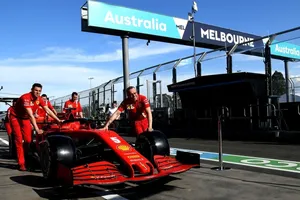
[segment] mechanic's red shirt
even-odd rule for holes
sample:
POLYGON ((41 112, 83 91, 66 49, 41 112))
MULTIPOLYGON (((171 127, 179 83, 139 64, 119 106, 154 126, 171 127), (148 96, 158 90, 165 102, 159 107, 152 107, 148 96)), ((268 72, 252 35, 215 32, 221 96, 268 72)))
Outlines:
POLYGON ((134 120, 140 120, 148 117, 147 116, 146 108, 150 107, 149 101, 148 100, 145 96, 141 95, 139 95, 138 98, 139 99, 135 102, 128 98, 123 101, 118 108, 119 112, 120 111, 128 110, 129 118, 129 119, 134 120))
MULTIPOLYGON (((46 116, 46 112, 40 105, 36 112, 37 115, 41 117, 45 117, 46 116)), ((52 112, 54 109, 51 103, 49 102, 51 101, 47 101, 45 102, 48 107, 52 112)))
POLYGON ((12 109, 10 114, 17 117, 17 118, 28 119, 29 119, 29 116, 26 111, 26 108, 31 108, 33 113, 34 114, 40 106, 46 106, 46 105, 42 98, 40 97, 37 98, 32 95, 30 91, 29 93, 23 94, 17 101, 13 109, 12 109))
MULTIPOLYGON (((72 113, 76 115, 76 113, 79 114, 77 113, 82 112, 82 108, 81 105, 79 101, 72 101, 71 99, 67 101, 66 100, 64 107, 65 108, 76 108, 76 110, 72 110, 72 113)), ((62 112, 66 112, 65 110, 62 112)))
POLYGON ((5 122, 8 122, 9 121, 11 112, 13 108, 14 107, 10 106, 7 111, 5 119, 5 122))

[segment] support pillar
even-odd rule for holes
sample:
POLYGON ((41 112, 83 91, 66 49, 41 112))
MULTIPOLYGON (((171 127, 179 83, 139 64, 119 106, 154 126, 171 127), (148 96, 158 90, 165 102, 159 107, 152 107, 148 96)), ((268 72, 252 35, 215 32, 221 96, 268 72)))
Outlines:
MULTIPOLYGON (((177 83, 177 71, 175 66, 172 70, 172 81, 173 85, 175 83, 177 83)), ((174 106, 175 111, 178 107, 177 96, 177 92, 174 92, 173 94, 174 100, 173 98, 174 106)))
POLYGON ((272 91, 272 74, 271 57, 271 52, 269 44, 267 42, 265 49, 265 73, 267 77, 266 79, 268 80, 266 80, 267 94, 269 96, 271 96, 273 92, 272 91))
POLYGON ((229 54, 227 54, 227 60, 226 58, 227 64, 227 69, 226 67, 227 70, 227 74, 231 74, 232 72, 232 56, 229 54))
POLYGON ((197 76, 201 76, 202 74, 202 66, 201 62, 197 62, 197 76))
POLYGON ((289 74, 288 61, 286 60, 284 60, 285 74, 286 93, 286 101, 289 102, 290 102, 289 99, 290 90, 289 89, 289 78, 290 80, 289 74))
POLYGON ((156 78, 156 73, 153 73, 153 102, 155 106, 156 104, 155 105, 156 102, 157 89, 156 78))
POLYGON ((136 90, 137 88, 137 93, 140 94, 140 79, 141 78, 137 77, 137 83, 136 90))
POLYGON ((122 47, 123 65, 123 78, 124 84, 123 95, 123 99, 127 98, 126 97, 126 89, 130 86, 129 77, 129 51, 128 40, 129 36, 125 35, 126 36, 122 36, 122 47))

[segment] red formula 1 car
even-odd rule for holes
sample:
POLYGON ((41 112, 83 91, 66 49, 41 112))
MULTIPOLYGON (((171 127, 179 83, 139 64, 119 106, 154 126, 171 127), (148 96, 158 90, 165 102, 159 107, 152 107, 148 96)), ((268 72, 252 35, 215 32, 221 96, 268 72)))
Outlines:
POLYGON ((66 120, 63 124, 59 125, 54 124, 44 127, 45 133, 37 139, 38 143, 37 151, 40 165, 44 177, 49 181, 57 183, 65 186, 88 185, 111 185, 120 184, 126 182, 135 182, 148 181, 171 175, 172 174, 184 172, 194 167, 200 167, 200 158, 198 154, 177 151, 176 157, 171 157, 169 144, 167 139, 164 134, 158 131, 148 132, 141 134, 136 140, 134 147, 115 132, 110 130, 106 131, 94 129, 91 121, 86 119, 74 119, 72 120, 66 120))

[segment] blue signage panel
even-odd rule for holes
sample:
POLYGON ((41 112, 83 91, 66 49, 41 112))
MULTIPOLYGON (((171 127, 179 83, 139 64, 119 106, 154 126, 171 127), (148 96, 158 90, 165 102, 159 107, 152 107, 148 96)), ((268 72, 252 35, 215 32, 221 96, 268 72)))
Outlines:
POLYGON ((300 61, 300 46, 284 42, 280 42, 274 41, 270 46, 271 50, 271 54, 274 55, 295 59, 299 59, 300 61))
MULTIPOLYGON (((87 27, 82 27, 86 31, 115 35, 120 35, 130 33, 130 37, 175 43, 179 44, 192 45, 193 44, 190 38, 192 36, 193 28, 192 23, 187 20, 134 9, 118 6, 111 5, 93 0, 88 0, 88 13, 87 27)), ((237 51, 243 50, 250 51, 247 53, 261 55, 264 48, 264 42, 260 40, 253 42, 247 42, 262 37, 250 34, 223 28, 206 24, 195 22, 196 46, 212 49, 223 48, 228 50, 236 44, 245 43, 245 44, 238 46, 237 51)), ((271 47, 271 54, 281 57, 297 59, 300 59, 300 47, 298 46, 286 43, 280 43, 271 47)))
MULTIPOLYGON (((95 1, 88 1, 88 24, 89 26, 120 30, 124 31, 140 33, 159 36, 172 38, 177 39, 181 39, 182 37, 181 31, 176 26, 177 18, 147 12, 118 6, 115 6, 95 1)), ((182 20, 186 22, 187 24, 187 20, 182 20)), ((182 19, 177 19, 180 21, 182 19)))

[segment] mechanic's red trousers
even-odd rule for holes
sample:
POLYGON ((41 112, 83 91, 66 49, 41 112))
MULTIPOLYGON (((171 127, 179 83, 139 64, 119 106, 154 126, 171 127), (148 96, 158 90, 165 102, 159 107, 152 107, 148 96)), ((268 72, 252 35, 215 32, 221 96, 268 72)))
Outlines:
POLYGON ((147 131, 149 123, 148 125, 148 120, 149 119, 145 118, 141 120, 138 120, 134 121, 134 127, 136 135, 139 135, 144 132, 147 131))
POLYGON ((10 136, 12 132, 12 130, 10 122, 5 122, 5 127, 8 135, 10 136))
POLYGON ((26 155, 28 151, 28 149, 32 139, 32 128, 31 123, 29 119, 19 119, 13 116, 11 116, 11 121, 12 129, 14 133, 15 137, 15 141, 17 156, 18 163, 21 167, 21 165, 25 165, 25 160, 24 155, 26 155), (24 139, 24 144, 23 142, 24 139))

